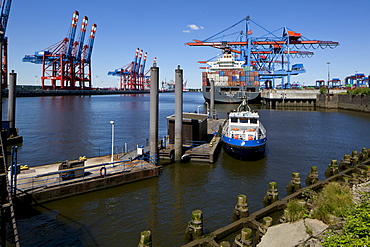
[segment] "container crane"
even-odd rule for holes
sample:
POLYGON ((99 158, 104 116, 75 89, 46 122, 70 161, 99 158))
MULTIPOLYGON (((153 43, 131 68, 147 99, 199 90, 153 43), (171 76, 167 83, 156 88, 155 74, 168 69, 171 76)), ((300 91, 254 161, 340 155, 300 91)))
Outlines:
POLYGON ((97 24, 93 24, 91 28, 88 44, 84 46, 81 64, 82 68, 81 71, 81 76, 83 84, 88 83, 87 89, 91 89, 92 87, 92 79, 91 60, 92 52, 94 44, 95 36, 96 34, 97 24))
POLYGON ((248 16, 237 23, 204 40, 195 40, 186 44, 190 46, 208 46, 223 50, 223 52, 231 52, 240 56, 239 60, 244 60, 247 67, 254 71, 258 71, 258 75, 260 82, 270 80, 281 79, 284 86, 284 80, 286 77, 290 85, 290 76, 307 72, 304 68, 303 64, 291 64, 291 58, 300 58, 311 57, 315 54, 309 49, 326 48, 334 48, 338 46, 338 42, 331 41, 311 40, 304 37, 302 35, 286 27, 281 28, 272 32, 262 27, 256 23, 248 16), (233 41, 214 41, 219 35, 226 36, 225 32, 243 22, 246 22, 245 31, 238 31, 238 37, 233 41), (254 37, 250 25, 254 24, 266 33, 259 37, 254 37))
POLYGON ((42 73, 41 80, 43 89, 65 89, 69 90, 84 89, 91 89, 91 54, 97 25, 93 23, 88 45, 84 45, 85 36, 88 19, 85 15, 83 19, 79 35, 75 42, 75 39, 79 17, 79 11, 74 11, 70 28, 67 37, 60 41, 40 51, 34 53, 34 55, 27 55, 21 60, 24 62, 28 62, 38 64, 42 64, 42 73), (45 85, 47 81, 51 81, 49 85, 45 85), (90 83, 86 87, 86 82, 90 83), (56 85, 58 81, 60 85, 56 85))
POLYGON ((5 35, 8 21, 10 12, 11 5, 12 1, 10 0, 4 0, 1 2, 0 33, 0 46, 1 52, 0 50, 1 70, 1 88, 4 89, 8 86, 8 78, 7 80, 8 66, 7 54, 8 48, 8 40, 6 36, 5 35))
POLYGON ((148 77, 149 69, 145 73, 145 68, 147 57, 147 53, 145 52, 143 57, 143 50, 138 49, 137 47, 133 61, 129 64, 120 68, 108 72, 108 75, 116 76, 120 76, 120 90, 127 90, 129 91, 138 90, 140 91, 149 89, 150 84, 149 75, 148 77))

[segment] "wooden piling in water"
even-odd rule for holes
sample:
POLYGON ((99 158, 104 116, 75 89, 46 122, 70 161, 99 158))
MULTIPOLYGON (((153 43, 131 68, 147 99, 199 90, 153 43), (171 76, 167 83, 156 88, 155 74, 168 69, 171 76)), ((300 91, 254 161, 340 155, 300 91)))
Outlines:
POLYGON ((152 241, 151 232, 148 230, 146 231, 141 232, 140 236, 140 240, 138 246, 139 247, 152 247, 152 241))
POLYGON ((265 207, 273 203, 278 200, 278 194, 277 183, 275 182, 270 182, 269 184, 269 188, 266 193, 265 198, 264 196, 263 203, 264 207, 265 207))
POLYGON ((246 195, 239 195, 238 198, 238 200, 233 212, 233 216, 232 217, 234 221, 239 219, 244 218, 249 216, 249 211, 248 206, 247 199, 246 195))
POLYGON ((313 184, 317 182, 319 177, 318 172, 318 170, 317 166, 311 166, 311 170, 307 177, 305 183, 306 181, 306 186, 312 185, 313 184))
POLYGON ((187 228, 185 232, 185 239, 188 241, 190 241, 198 239, 203 233, 203 218, 202 211, 200 210, 196 210, 192 212, 191 221, 189 221, 187 228))
POLYGON ((250 228, 242 228, 241 233, 236 236, 234 242, 234 246, 241 247, 247 247, 252 246, 253 242, 252 233, 252 229, 250 228))
POLYGON ((289 195, 298 191, 301 187, 300 174, 297 172, 293 172, 292 174, 292 178, 286 189, 288 194, 289 195))

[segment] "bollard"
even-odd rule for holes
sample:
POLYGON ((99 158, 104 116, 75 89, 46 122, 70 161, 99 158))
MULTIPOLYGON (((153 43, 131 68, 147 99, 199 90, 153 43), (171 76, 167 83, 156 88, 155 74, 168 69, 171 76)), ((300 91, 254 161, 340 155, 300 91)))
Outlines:
POLYGON ((253 242, 252 237, 252 229, 250 228, 242 228, 241 233, 236 236, 234 241, 234 245, 232 246, 247 247, 252 246, 253 242))
POLYGON ((152 243, 151 232, 148 230, 146 231, 141 232, 140 239, 140 243, 139 241, 138 247, 152 247, 152 243))
POLYGON ((264 207, 265 207, 273 203, 278 200, 278 191, 276 182, 270 182, 269 184, 269 188, 266 193, 265 198, 264 196, 263 203, 264 207))
POLYGON ((189 222, 185 233, 185 237, 187 241, 190 241, 198 239, 203 233, 203 224, 202 211, 200 210, 196 210, 192 212, 192 214, 191 221, 189 222))
POLYGON ((306 186, 309 186, 317 182, 318 180, 319 175, 318 174, 318 170, 317 166, 311 166, 311 170, 307 177, 305 183, 306 181, 306 186))
POLYGON ((339 168, 337 160, 331 160, 331 162, 328 166, 327 171, 326 169, 325 174, 326 178, 327 178, 334 175, 339 173, 339 168))
POLYGON ((227 241, 222 241, 219 246, 222 247, 230 247, 230 243, 227 241))
POLYGON ((238 201, 234 209, 232 218, 233 218, 234 221, 238 220, 242 218, 245 218, 249 216, 249 211, 248 206, 247 199, 246 195, 239 195, 238 197, 238 201))
POLYGON ((339 165, 339 169, 342 171, 347 169, 351 167, 351 161, 350 156, 349 154, 345 154, 343 159, 341 161, 339 165))
POLYGON ((301 187, 300 174, 297 172, 293 172, 292 174, 292 178, 286 189, 289 195, 298 191, 301 187))
POLYGON ((359 177, 357 173, 353 173, 351 174, 352 176, 350 180, 350 182, 351 186, 359 184, 359 180, 358 176, 359 177))

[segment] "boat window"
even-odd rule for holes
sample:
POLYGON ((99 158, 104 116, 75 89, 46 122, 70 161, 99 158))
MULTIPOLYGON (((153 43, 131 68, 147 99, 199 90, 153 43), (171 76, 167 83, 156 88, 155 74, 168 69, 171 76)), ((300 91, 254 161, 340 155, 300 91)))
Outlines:
POLYGON ((257 124, 258 120, 255 118, 251 118, 250 121, 250 123, 257 124))
POLYGON ((248 118, 240 118, 240 123, 248 123, 248 118))
POLYGON ((230 119, 232 123, 237 123, 237 118, 232 118, 230 119))

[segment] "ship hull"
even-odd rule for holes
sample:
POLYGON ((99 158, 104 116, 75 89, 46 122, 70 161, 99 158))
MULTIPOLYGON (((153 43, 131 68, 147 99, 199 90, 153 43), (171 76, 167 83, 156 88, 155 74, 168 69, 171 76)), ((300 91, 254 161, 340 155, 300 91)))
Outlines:
MULTIPOLYGON (((242 102, 243 98, 246 98, 250 103, 253 102, 257 102, 260 97, 259 91, 259 87, 257 86, 215 86, 215 92, 214 97, 215 103, 232 103, 239 104, 242 102)), ((210 101, 210 86, 203 86, 202 89, 202 93, 204 98, 207 102, 210 101)))
POLYGON ((266 147, 266 141, 267 141, 266 137, 261 139, 250 141, 237 140, 230 138, 227 137, 223 135, 222 138, 224 149, 229 155, 237 159, 244 160, 253 160, 262 158, 264 156, 266 147))

